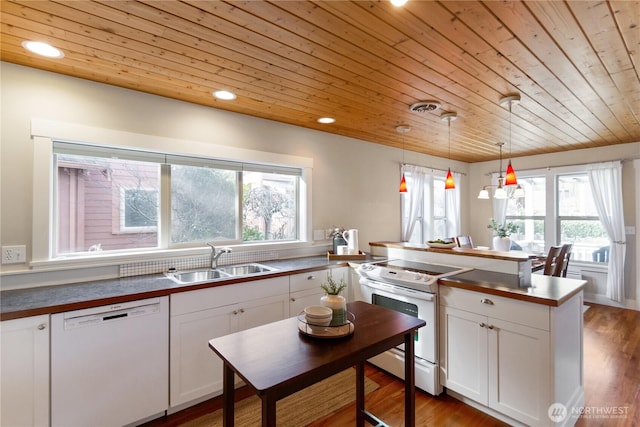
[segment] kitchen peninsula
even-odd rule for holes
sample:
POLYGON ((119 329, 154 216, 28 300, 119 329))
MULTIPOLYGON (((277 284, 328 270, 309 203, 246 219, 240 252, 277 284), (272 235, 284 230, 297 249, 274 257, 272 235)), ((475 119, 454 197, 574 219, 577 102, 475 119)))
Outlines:
POLYGON ((518 275, 522 286, 529 286, 532 266, 531 261, 533 257, 523 252, 517 251, 504 252, 471 248, 454 248, 446 249, 429 247, 428 245, 403 242, 369 242, 373 255, 405 259, 410 261, 434 263, 458 266, 518 275))
POLYGON ((531 274, 531 261, 528 255, 520 252, 503 252, 469 249, 437 249, 400 242, 371 242, 373 255, 415 262, 473 268, 438 280, 439 321, 439 358, 440 380, 447 394, 513 425, 549 426, 574 424, 584 403, 583 339, 583 290, 587 281, 531 274))

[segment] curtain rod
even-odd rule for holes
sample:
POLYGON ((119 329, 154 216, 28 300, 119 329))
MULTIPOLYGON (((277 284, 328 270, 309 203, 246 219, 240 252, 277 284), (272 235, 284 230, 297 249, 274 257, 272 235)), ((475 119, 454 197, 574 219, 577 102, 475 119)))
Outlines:
MULTIPOLYGON (((570 167, 575 166, 579 166, 594 165, 602 163, 620 161, 618 162, 625 163, 631 161, 640 159, 640 156, 635 156, 631 157, 618 159, 613 159, 605 161, 595 162, 576 163, 552 166, 544 166, 536 168, 522 169, 518 168, 517 171, 528 171, 540 169, 545 169, 550 170, 554 168, 570 167)), ((500 173, 500 171, 492 171, 484 174, 485 176, 489 176, 493 174, 500 173)))
MULTIPOLYGON (((424 166, 415 164, 405 163, 401 163, 401 166, 406 165, 422 167, 422 168, 429 169, 433 171, 437 171, 448 172, 448 170, 428 166, 424 166)), ((467 173, 458 171, 451 169, 452 173, 457 173, 463 176, 467 176, 467 173)))

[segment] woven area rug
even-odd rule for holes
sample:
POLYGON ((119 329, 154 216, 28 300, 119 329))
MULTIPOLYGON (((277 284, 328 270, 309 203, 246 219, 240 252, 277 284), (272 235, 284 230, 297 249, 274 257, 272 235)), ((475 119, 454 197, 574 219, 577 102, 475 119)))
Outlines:
MULTIPOLYGON (((355 401, 355 369, 350 368, 287 397, 277 402, 277 426, 282 427, 302 427, 338 409, 355 401)), ((242 427, 255 426, 261 426, 261 401, 256 395, 235 403, 235 424, 242 427)), ((181 425, 181 427, 222 427, 222 410, 218 410, 181 425)), ((375 382, 365 377, 365 394, 372 392, 379 387, 375 382)))

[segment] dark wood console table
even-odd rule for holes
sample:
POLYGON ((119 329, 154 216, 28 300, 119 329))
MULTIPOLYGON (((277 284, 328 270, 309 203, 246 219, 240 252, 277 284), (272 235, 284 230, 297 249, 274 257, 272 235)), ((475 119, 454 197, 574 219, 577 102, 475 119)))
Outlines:
POLYGON ((425 325, 425 321, 381 307, 361 302, 348 303, 348 310, 355 315, 353 335, 337 339, 323 339, 306 336, 298 331, 298 318, 294 317, 210 340, 208 345, 224 361, 223 384, 223 426, 228 427, 234 426, 234 374, 238 375, 262 399, 262 426, 276 427, 276 401, 348 368, 356 366, 356 418, 358 427, 364 426, 364 422, 379 423, 378 419, 364 409, 364 364, 366 360, 389 349, 404 343, 406 356, 405 371, 405 426, 415 426, 414 342, 416 330, 425 325))

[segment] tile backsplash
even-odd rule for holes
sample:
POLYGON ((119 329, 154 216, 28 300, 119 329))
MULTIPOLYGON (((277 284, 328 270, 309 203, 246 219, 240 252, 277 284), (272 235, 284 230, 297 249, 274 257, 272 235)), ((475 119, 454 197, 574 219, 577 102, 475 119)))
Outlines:
MULTIPOLYGON (((126 277, 162 273, 174 268, 178 271, 210 267, 210 255, 201 255, 173 259, 126 264, 120 265, 119 274, 120 277, 126 277)), ((218 261, 218 265, 225 265, 266 261, 278 259, 278 251, 261 251, 259 252, 234 252, 221 256, 218 261)))

